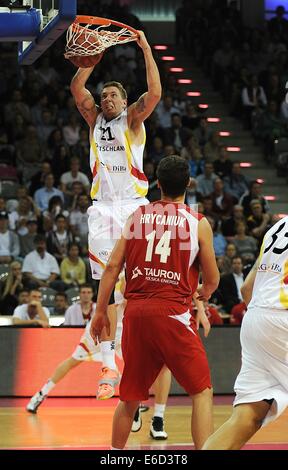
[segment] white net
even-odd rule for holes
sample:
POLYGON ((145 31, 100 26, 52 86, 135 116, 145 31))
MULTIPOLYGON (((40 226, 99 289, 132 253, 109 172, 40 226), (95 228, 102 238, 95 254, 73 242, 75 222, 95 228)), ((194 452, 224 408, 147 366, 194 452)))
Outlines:
POLYGON ((84 26, 74 23, 67 29, 65 54, 64 55, 66 59, 75 56, 91 56, 102 53, 106 49, 114 45, 126 43, 137 39, 137 35, 127 28, 122 28, 117 31, 112 31, 105 29, 110 25, 101 25, 97 27, 88 24, 84 26))

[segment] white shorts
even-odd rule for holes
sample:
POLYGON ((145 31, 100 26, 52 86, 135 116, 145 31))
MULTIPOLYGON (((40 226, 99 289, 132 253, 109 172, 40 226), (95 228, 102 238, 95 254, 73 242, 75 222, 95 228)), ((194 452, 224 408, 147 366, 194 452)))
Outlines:
MULTIPOLYGON (((85 330, 80 339, 81 340, 71 356, 76 360, 81 361, 91 361, 102 362, 102 357, 99 343, 98 345, 95 344, 90 334, 91 320, 86 324, 85 330)), ((118 357, 122 359, 121 343, 122 329, 122 320, 123 316, 124 304, 117 307, 117 326, 115 340, 115 351, 118 357)))
POLYGON ((242 403, 249 403, 258 402, 267 399, 274 399, 269 411, 261 425, 265 425, 274 420, 283 412, 288 405, 288 310, 272 310, 254 307, 248 309, 243 319, 240 336, 242 349, 242 366, 234 386, 236 397, 233 404, 234 406, 242 403))
POLYGON ((117 305, 117 313, 124 301, 126 302, 124 298, 125 287, 126 287, 125 273, 126 272, 122 271, 119 276, 118 280, 115 286, 114 293, 115 304, 117 305))
POLYGON ((100 279, 104 270, 111 253, 117 240, 121 238, 122 230, 129 216, 140 206, 150 203, 146 198, 138 198, 133 200, 123 200, 107 202, 94 201, 92 206, 89 207, 87 212, 89 216, 88 221, 89 232, 88 237, 89 255, 91 270, 93 279, 100 279))

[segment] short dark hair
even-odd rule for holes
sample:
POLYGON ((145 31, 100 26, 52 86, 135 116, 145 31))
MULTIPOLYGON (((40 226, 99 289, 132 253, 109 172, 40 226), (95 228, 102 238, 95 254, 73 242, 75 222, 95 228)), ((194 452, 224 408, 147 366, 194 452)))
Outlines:
POLYGON ((127 101, 127 93, 123 86, 120 82, 114 81, 109 81, 104 84, 102 88, 101 95, 102 95, 103 90, 108 87, 112 87, 112 86, 117 88, 120 92, 122 99, 126 99, 127 101))
POLYGON ((52 211, 54 205, 59 204, 62 206, 63 204, 63 202, 60 196, 54 195, 56 196, 52 196, 49 201, 48 206, 48 211, 51 212, 51 209, 52 211))
POLYGON ((68 246, 67 252, 69 253, 70 249, 75 246, 78 248, 79 256, 81 256, 81 247, 77 242, 73 241, 69 243, 68 246))
POLYGON ((32 288, 28 289, 29 296, 32 292, 37 292, 41 293, 42 296, 42 290, 41 292, 40 288, 36 287, 34 288, 32 288))
POLYGON ((25 292, 26 293, 30 294, 30 292, 28 288, 24 288, 22 289, 18 292, 17 298, 18 296, 19 298, 19 295, 25 292))
POLYGON ((79 291, 82 291, 80 290, 88 288, 91 289, 93 292, 93 286, 91 284, 87 283, 83 284, 79 286, 79 291))
POLYGON ((34 239, 34 243, 35 245, 40 242, 45 242, 46 244, 46 239, 44 234, 37 234, 34 239))
POLYGON ((189 182, 190 174, 188 162, 183 158, 177 155, 170 155, 162 159, 159 164, 156 172, 159 183, 163 192, 165 196, 175 197, 179 196, 184 195, 186 189, 189 182))
POLYGON ((68 298, 66 293, 64 292, 56 292, 55 297, 55 298, 57 297, 61 297, 65 299, 67 301, 68 298))
POLYGON ((56 222, 60 219, 65 219, 63 220, 67 221, 67 217, 62 213, 59 213, 55 218, 55 222, 56 222))

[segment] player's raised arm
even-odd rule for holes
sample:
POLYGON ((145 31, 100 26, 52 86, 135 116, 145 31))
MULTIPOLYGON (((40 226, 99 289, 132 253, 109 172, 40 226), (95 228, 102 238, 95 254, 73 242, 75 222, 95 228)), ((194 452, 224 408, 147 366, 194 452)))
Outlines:
POLYGON ((140 96, 140 98, 128 108, 128 119, 129 127, 135 128, 143 122, 153 111, 160 100, 162 91, 160 77, 158 69, 152 53, 151 48, 143 32, 138 30, 139 35, 138 44, 142 49, 144 56, 146 68, 146 76, 148 88, 147 92, 140 96))
POLYGON ((91 129, 93 129, 95 125, 98 112, 98 108, 92 95, 90 91, 86 87, 86 83, 94 69, 94 66, 87 68, 79 68, 74 76, 71 81, 70 88, 71 92, 73 96, 77 107, 79 111, 91 129))

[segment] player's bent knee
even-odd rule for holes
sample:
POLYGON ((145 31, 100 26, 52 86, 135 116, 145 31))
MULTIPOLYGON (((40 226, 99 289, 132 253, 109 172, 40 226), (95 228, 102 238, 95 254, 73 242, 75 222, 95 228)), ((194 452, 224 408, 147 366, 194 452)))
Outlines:
POLYGON ((207 386, 207 388, 200 392, 196 394, 192 395, 192 400, 195 401, 205 399, 211 399, 212 401, 213 393, 213 388, 208 388, 207 386))
POLYGON ((194 395, 194 397, 201 396, 212 396, 213 394, 213 389, 208 387, 207 388, 197 394, 194 395))
POLYGON ((263 402, 244 404, 240 404, 234 407, 233 412, 231 419, 237 421, 241 427, 246 428, 251 430, 251 432, 256 432, 261 426, 263 421, 269 409, 270 405, 262 401, 263 402))

